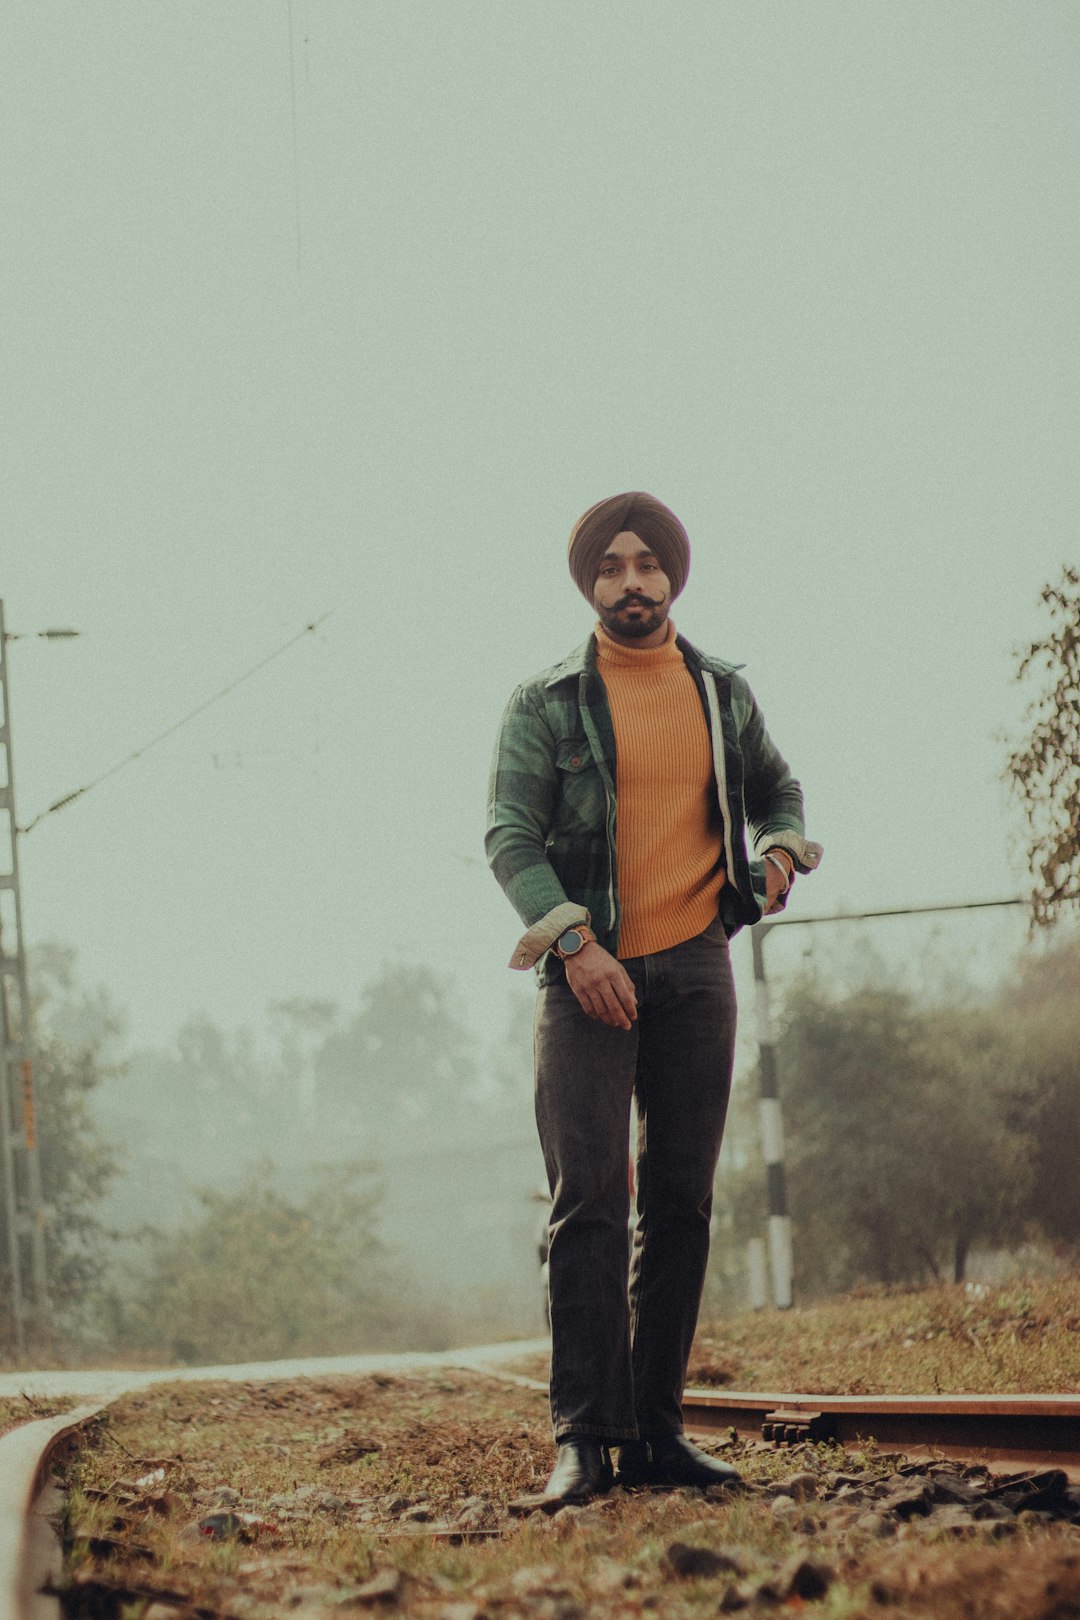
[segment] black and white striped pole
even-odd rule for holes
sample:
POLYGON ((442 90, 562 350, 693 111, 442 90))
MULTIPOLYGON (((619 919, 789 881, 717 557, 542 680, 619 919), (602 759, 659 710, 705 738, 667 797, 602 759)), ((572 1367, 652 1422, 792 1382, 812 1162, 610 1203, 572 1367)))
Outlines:
POLYGON ((768 987, 764 965, 764 940, 774 923, 762 922, 750 928, 754 970, 760 1081, 759 1106, 768 1195, 767 1243, 774 1305, 782 1309, 791 1308, 793 1301, 793 1264, 791 1222, 787 1205, 783 1126, 778 1080, 778 1066, 768 987))

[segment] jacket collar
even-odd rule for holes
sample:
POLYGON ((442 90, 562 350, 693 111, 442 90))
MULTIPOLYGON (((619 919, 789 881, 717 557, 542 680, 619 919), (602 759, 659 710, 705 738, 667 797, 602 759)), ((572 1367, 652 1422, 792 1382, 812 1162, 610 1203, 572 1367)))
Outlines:
MULTIPOLYGON (((565 680, 576 679, 582 674, 595 669, 596 655, 596 638, 594 632, 561 662, 555 666, 545 681, 545 686, 550 688, 565 680)), ((689 666, 706 670, 723 678, 744 667, 703 653, 681 635, 676 634, 676 643, 689 666)))
POLYGON ((690 667, 698 667, 723 678, 745 667, 743 663, 737 664, 703 653, 680 634, 676 635, 676 643, 690 667))
POLYGON ((595 667, 595 635, 591 633, 587 640, 566 657, 562 662, 555 666, 545 680, 545 687, 550 688, 565 680, 574 679, 595 667))

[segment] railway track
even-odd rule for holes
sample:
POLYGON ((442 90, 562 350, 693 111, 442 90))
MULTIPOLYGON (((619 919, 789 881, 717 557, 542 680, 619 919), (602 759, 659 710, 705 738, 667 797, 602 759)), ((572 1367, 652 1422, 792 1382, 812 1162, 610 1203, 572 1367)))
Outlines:
MULTIPOLYGON (((911 1458, 942 1457, 1007 1470, 1061 1470, 1080 1483, 1080 1395, 838 1396, 689 1389, 684 1397, 685 1424, 698 1437, 733 1431, 740 1439, 764 1445, 789 1446, 826 1439, 847 1446, 873 1440, 881 1449, 900 1452, 911 1458)), ((50 1475, 57 1459, 78 1444, 85 1425, 109 1404, 105 1402, 25 1425, 0 1438, 0 1620, 60 1620, 59 1603, 39 1591, 44 1578, 55 1571, 59 1548, 46 1522, 59 1503, 50 1475)), ((490 1368, 484 1370, 520 1384, 536 1382, 490 1368)))
POLYGON ((1080 1395, 1031 1395, 837 1396, 693 1389, 686 1392, 683 1409, 687 1427, 704 1434, 733 1429, 740 1438, 785 1446, 805 1441, 830 1440, 848 1446, 870 1439, 883 1449, 903 1452, 914 1460, 935 1455, 1001 1469, 1058 1468, 1080 1483, 1080 1395))
POLYGON ((105 1403, 80 1406, 59 1416, 27 1423, 0 1437, 0 1620, 58 1620, 60 1610, 55 1600, 41 1596, 40 1589, 47 1579, 58 1576, 62 1557, 50 1516, 59 1508, 60 1496, 52 1481, 53 1466, 77 1443, 85 1425, 102 1411, 105 1403))

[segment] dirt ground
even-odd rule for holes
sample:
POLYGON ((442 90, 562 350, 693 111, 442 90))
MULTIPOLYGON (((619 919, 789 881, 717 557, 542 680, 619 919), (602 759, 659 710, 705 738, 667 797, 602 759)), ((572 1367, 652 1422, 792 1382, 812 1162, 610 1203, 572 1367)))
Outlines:
POLYGON ((1002 1508, 980 1523, 958 1504, 995 1484, 984 1475, 902 1473, 902 1459, 816 1446, 787 1450, 724 1446, 747 1480, 746 1493, 615 1491, 594 1503, 549 1514, 523 1510, 546 1476, 552 1458, 545 1393, 501 1379, 458 1371, 282 1383, 160 1385, 117 1402, 68 1469, 67 1565, 62 1602, 68 1620, 168 1620, 211 1615, 249 1620, 373 1613, 451 1620, 572 1620, 807 1610, 828 1620, 954 1616, 982 1620, 1060 1620, 1080 1614, 1080 1526, 1034 1512, 1016 1516, 1002 1508))

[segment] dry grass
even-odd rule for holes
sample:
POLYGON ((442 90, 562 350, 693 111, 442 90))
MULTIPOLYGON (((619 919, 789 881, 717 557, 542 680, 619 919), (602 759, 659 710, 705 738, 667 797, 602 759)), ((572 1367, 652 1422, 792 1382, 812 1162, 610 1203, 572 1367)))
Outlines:
POLYGON ((807 1559, 836 1573, 824 1598, 808 1606, 825 1620, 851 1620, 883 1611, 894 1620, 956 1615, 1007 1620, 1059 1620, 1080 1613, 1080 1535, 1074 1527, 1020 1524, 1007 1542, 958 1543, 934 1530, 932 1519, 909 1522, 887 1543, 853 1519, 853 1510, 811 1499, 843 1468, 884 1476, 893 1462, 870 1454, 851 1458, 827 1446, 802 1447, 798 1453, 728 1448, 756 1488, 742 1498, 715 1492, 623 1493, 553 1516, 509 1517, 506 1503, 541 1483, 552 1455, 544 1394, 494 1379, 456 1371, 403 1377, 335 1378, 306 1382, 159 1386, 119 1401, 71 1470, 68 1617, 137 1620, 154 1601, 148 1620, 201 1613, 255 1620, 378 1611, 447 1620, 534 1616, 534 1620, 629 1619, 650 1611, 691 1620, 739 1597, 739 1582, 758 1583, 793 1560, 807 1559), (670 1550, 675 1543, 726 1550, 737 1569, 707 1578, 679 1576, 670 1550), (773 1509, 774 1485, 798 1471, 811 1475, 810 1500, 782 1517, 773 1509), (213 1513, 235 1514, 226 1540, 213 1541, 197 1527, 213 1513), (373 1578, 389 1596, 364 1595, 373 1578))
MULTIPOLYGON (((973 1288, 943 1286, 894 1292, 876 1291, 785 1311, 744 1312, 700 1325, 690 1364, 690 1383, 742 1390, 845 1394, 1074 1393, 1080 1386, 1080 1277, 973 1288)), ((516 1372, 546 1380, 548 1358, 534 1355, 508 1364, 516 1372)))
POLYGON ((1074 1392, 1080 1385, 1080 1278, 1022 1282, 976 1290, 950 1286, 837 1300, 787 1312, 742 1313, 725 1322, 706 1324, 699 1333, 691 1368, 691 1381, 743 1389, 842 1394, 1074 1392))

